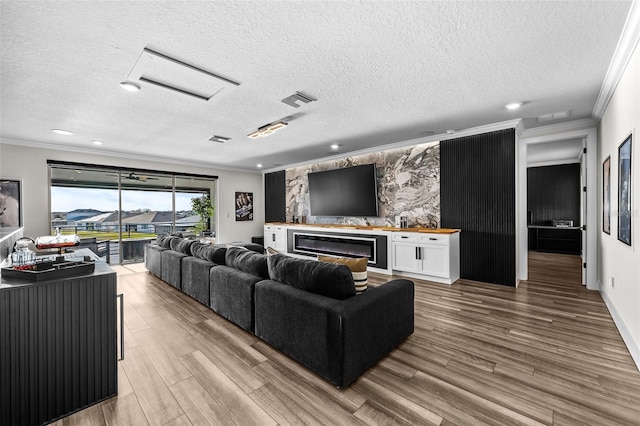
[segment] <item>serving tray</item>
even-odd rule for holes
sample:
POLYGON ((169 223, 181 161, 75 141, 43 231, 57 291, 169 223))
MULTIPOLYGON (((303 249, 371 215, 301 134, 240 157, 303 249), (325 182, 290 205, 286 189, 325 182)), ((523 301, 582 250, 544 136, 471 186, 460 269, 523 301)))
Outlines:
POLYGON ((48 280, 70 276, 90 274, 94 272, 95 268, 95 262, 91 261, 48 261, 44 262, 39 262, 33 265, 35 269, 15 269, 12 267, 2 267, 2 276, 7 277, 18 278, 34 282, 48 280))

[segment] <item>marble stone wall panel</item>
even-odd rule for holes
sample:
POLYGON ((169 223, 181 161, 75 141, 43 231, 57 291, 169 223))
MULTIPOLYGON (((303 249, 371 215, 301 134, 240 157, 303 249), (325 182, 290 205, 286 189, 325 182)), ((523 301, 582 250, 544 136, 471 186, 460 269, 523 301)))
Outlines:
POLYGON ((394 226, 396 216, 408 216, 409 226, 438 227, 440 222, 440 177, 439 142, 433 142, 415 146, 322 162, 286 170, 285 177, 286 185, 287 221, 305 216, 308 223, 384 226, 394 226), (310 216, 309 211, 308 173, 366 164, 376 163, 378 181, 379 217, 336 217, 310 216))

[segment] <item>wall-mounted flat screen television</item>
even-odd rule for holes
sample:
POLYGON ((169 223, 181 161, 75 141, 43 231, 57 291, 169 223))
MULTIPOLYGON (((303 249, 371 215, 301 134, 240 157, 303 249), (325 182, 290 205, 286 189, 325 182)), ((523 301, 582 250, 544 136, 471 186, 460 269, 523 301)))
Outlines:
POLYGON ((376 171, 375 164, 368 164, 351 167, 317 172, 308 174, 310 205, 310 215, 315 216, 378 216, 378 204, 376 171))

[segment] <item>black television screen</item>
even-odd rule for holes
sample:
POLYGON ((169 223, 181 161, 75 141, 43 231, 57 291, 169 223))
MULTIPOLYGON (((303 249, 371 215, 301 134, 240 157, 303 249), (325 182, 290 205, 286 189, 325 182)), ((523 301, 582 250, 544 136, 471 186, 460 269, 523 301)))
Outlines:
POLYGON ((314 216, 378 216, 378 205, 376 172, 375 163, 363 165, 318 172, 308 174, 310 205, 310 214, 314 216))

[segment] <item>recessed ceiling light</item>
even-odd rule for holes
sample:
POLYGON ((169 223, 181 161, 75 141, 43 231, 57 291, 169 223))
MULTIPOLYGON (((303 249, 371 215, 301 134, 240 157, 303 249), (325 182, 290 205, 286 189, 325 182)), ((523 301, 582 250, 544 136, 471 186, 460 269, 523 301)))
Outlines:
POLYGON ((336 150, 341 146, 337 144, 333 144, 329 147, 331 147, 331 149, 336 150))
POLYGON ((102 141, 98 140, 92 140, 92 143, 95 145, 102 145, 103 143, 102 141))
POLYGON ((446 133, 449 134, 453 134, 457 131, 454 129, 449 129, 451 130, 447 130, 446 133))
POLYGON ((124 82, 120 82, 120 86, 125 90, 129 91, 130 92, 135 92, 141 90, 141 86, 135 83, 128 81, 122 81, 124 82))
POLYGON ((69 136, 74 134, 73 133, 73 132, 67 130, 61 129, 51 129, 51 132, 61 135, 69 136))
POLYGON ((510 110, 514 110, 517 109, 522 106, 523 103, 521 102, 513 102, 505 105, 505 108, 510 110))
POLYGON ((257 168, 262 168, 263 166, 263 165, 259 163, 259 164, 256 165, 257 168))

